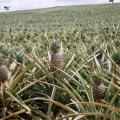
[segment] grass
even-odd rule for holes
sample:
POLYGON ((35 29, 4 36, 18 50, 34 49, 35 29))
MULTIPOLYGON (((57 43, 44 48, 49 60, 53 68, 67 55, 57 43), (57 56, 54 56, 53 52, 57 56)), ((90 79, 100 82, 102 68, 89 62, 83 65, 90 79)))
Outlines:
POLYGON ((3 45, 0 48, 1 55, 5 55, 8 60, 7 66, 9 70, 9 79, 7 83, 4 98, 2 98, 1 96, 0 106, 2 106, 3 99, 4 99, 6 111, 2 114, 3 109, 0 109, 1 113, 0 116, 2 120, 9 118, 10 119, 15 119, 19 120, 24 119, 31 119, 35 120, 42 119, 58 120, 71 117, 76 118, 83 120, 119 120, 120 114, 120 98, 119 94, 120 90, 120 59, 119 55, 120 41, 120 4, 118 3, 116 4, 86 5, 80 6, 57 7, 37 10, 22 11, 5 13, 0 13, 0 45, 3 45), (62 47, 64 62, 64 70, 57 68, 60 73, 59 77, 54 76, 55 72, 51 72, 49 69, 50 57, 50 42, 55 39, 60 39, 62 42, 62 47), (106 89, 105 98, 98 102, 93 99, 93 93, 92 88, 94 84, 97 80, 101 80, 104 85, 106 89), (55 88, 56 90, 55 94, 51 92, 55 88), (55 119, 55 114, 58 116, 55 119), (58 115, 58 112, 62 116, 58 115), (47 106, 51 105, 51 107, 47 106))

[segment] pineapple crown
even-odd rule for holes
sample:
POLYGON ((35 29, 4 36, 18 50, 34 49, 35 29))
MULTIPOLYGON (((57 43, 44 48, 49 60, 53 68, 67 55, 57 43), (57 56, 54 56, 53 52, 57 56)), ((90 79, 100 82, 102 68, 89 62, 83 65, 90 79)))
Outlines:
POLYGON ((112 58, 116 64, 118 64, 120 67, 120 51, 117 51, 112 54, 112 58))
POLYGON ((98 71, 95 71, 93 75, 94 83, 98 85, 102 83, 101 79, 99 78, 100 74, 98 71))
POLYGON ((56 53, 60 51, 61 45, 61 41, 57 40, 53 40, 55 41, 52 41, 51 46, 51 50, 56 53))

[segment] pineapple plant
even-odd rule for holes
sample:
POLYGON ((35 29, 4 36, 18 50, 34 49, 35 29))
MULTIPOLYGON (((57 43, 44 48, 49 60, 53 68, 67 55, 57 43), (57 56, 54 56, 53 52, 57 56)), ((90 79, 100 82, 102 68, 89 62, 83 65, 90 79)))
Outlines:
POLYGON ((105 86, 104 85, 100 79, 96 76, 94 77, 95 81, 94 84, 92 88, 93 94, 93 98, 95 102, 100 102, 101 99, 104 99, 106 94, 105 95, 106 91, 105 86))
MULTIPOLYGON (((72 119, 97 120, 106 120, 110 119, 119 120, 120 116, 120 98, 119 85, 115 83, 112 85, 112 79, 119 82, 119 78, 120 74, 119 69, 120 64, 119 59, 120 58, 117 52, 113 52, 119 50, 120 46, 119 42, 120 38, 120 29, 119 25, 120 21, 119 16, 120 4, 116 4, 112 6, 108 5, 102 5, 102 7, 98 5, 93 7, 84 6, 84 7, 79 6, 66 8, 42 10, 42 12, 37 11, 37 16, 34 20, 35 12, 26 13, 22 13, 20 18, 18 14, 4 14, 8 20, 2 15, 0 17, 0 28, 1 30, 0 35, 0 39, 2 46, 2 50, 0 46, 0 52, 4 57, 0 58, 1 66, 5 65, 2 59, 8 55, 3 51, 4 45, 10 48, 15 50, 15 52, 20 50, 25 53, 26 59, 25 57, 23 61, 20 56, 13 53, 16 56, 11 56, 11 61, 9 62, 12 67, 10 70, 16 71, 9 78, 11 83, 5 93, 5 106, 7 109, 6 115, 14 115, 14 112, 20 111, 24 108, 25 104, 31 109, 32 115, 31 114, 32 119, 40 119, 41 115, 46 120, 51 117, 54 117, 51 119, 60 119, 60 116, 57 116, 58 113, 62 112, 62 119, 68 119, 67 116, 76 115, 77 118, 72 119), (51 56, 49 53, 49 58, 51 58, 49 66, 51 69, 47 68, 48 62, 46 58, 47 57, 47 53, 46 49, 48 46, 49 39, 53 39, 54 38, 63 40, 65 45, 65 61, 64 65, 66 70, 63 69, 63 63, 62 56, 60 53, 60 45, 58 41, 53 41, 51 47, 51 56), (91 90, 93 90, 93 97, 96 102, 100 102, 101 99, 105 97, 104 101, 102 104, 91 102, 91 94, 90 87, 94 80, 95 80, 91 90), (92 76, 93 70, 98 70, 102 79, 92 76), (25 68, 21 75, 17 76, 20 66, 23 66, 25 68), (58 102, 64 104, 64 109, 62 107, 63 105, 59 106, 54 104, 58 102), (79 114, 85 114, 84 118, 80 118, 79 114), (16 102, 17 99, 21 101, 21 104, 26 103, 21 106, 19 101, 16 102), (30 63, 34 66, 29 69, 30 63), (57 69, 62 69, 65 71, 59 72, 61 71, 57 69), (105 87, 107 88, 107 92, 105 92, 105 87), (51 104, 53 99, 54 105, 51 104), (114 62, 110 59, 110 55, 114 62), (32 52, 33 45, 35 46, 32 52), (69 110, 64 110, 65 107, 69 110), (15 63, 11 65, 12 61, 15 63), (16 70, 16 66, 19 66, 16 70), (7 94, 11 93, 11 96, 7 94), (43 20, 45 21, 43 25, 43 20), (47 111, 49 106, 49 111, 47 111), (41 18, 43 18, 41 22, 41 18)), ((29 119, 31 118, 26 118, 24 113, 19 115, 17 115, 12 118, 7 119, 29 119)), ((0 106, 0 120, 1 118, 1 109, 4 108, 0 106)), ((25 106, 25 111, 28 112, 28 111, 25 106)))
MULTIPOLYGON (((114 53, 113 51, 112 57, 113 61, 117 64, 114 64, 113 63, 112 71, 113 73, 119 76, 120 75, 116 68, 116 65, 118 65, 120 68, 120 51, 115 51, 114 53)), ((120 82, 119 81, 115 79, 115 77, 112 78, 114 79, 112 79, 114 84, 120 85, 120 82)))
POLYGON ((5 84, 8 79, 8 70, 6 66, 5 65, 1 65, 3 66, 0 66, 0 90, 2 103, 2 108, 3 106, 2 110, 2 114, 5 115, 5 103, 4 96, 5 92, 6 84, 5 84))
MULTIPOLYGON (((8 56, 9 54, 8 49, 7 49, 2 46, 3 47, 0 47, 1 54, 0 55, 0 89, 2 97, 3 103, 4 101, 4 97, 2 96, 4 96, 4 92, 6 87, 6 82, 8 79, 8 69, 7 69, 9 61, 8 56)), ((3 104, 4 107, 4 102, 3 104)))
MULTIPOLYGON (((60 53, 61 47, 61 42, 58 40, 54 40, 51 44, 51 59, 50 70, 53 71, 57 71, 57 68, 62 69, 63 67, 63 61, 61 51, 60 53)), ((48 116, 52 116, 52 119, 55 119, 57 114, 58 114, 59 110, 59 108, 57 108, 58 110, 57 112, 55 108, 54 110, 54 106, 56 108, 52 103, 49 103, 47 114, 48 116), (53 115, 51 115, 51 109, 53 111, 53 115)), ((58 95, 57 97, 58 93, 57 88, 54 86, 52 90, 51 99, 54 99, 52 100, 57 99, 58 99, 58 95)), ((60 76, 59 72, 58 72, 54 74, 54 77, 59 77, 60 76)), ((55 82, 57 81, 53 80, 53 84, 57 83, 55 82)))
POLYGON ((52 42, 51 47, 51 52, 52 50, 51 55, 51 64, 50 68, 51 66, 51 71, 57 70, 55 69, 57 68, 62 69, 63 67, 63 61, 62 56, 60 52, 61 44, 61 42, 57 40, 56 40, 52 42))
POLYGON ((22 53, 16 53, 15 55, 15 59, 12 63, 10 67, 11 75, 17 73, 16 75, 18 75, 18 72, 19 74, 22 70, 23 69, 22 66, 23 61, 24 57, 22 53))

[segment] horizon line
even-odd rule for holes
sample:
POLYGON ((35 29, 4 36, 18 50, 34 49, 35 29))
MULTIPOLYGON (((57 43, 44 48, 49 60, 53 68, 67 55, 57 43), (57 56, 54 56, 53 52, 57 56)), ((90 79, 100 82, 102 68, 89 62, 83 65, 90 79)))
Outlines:
POLYGON ((4 11, 0 11, 0 15, 2 13, 6 13, 19 12, 25 11, 38 10, 46 9, 49 8, 47 9, 51 8, 64 7, 77 6, 85 6, 98 5, 112 4, 118 4, 119 3, 120 5, 120 2, 110 3, 111 2, 106 2, 104 3, 92 3, 84 4, 80 4, 66 5, 62 5, 54 6, 46 7, 38 8, 28 9, 24 9, 12 10, 4 11))

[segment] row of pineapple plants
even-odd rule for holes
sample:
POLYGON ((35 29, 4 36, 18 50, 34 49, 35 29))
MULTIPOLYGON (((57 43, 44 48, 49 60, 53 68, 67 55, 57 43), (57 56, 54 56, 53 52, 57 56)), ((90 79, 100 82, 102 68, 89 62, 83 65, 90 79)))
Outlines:
POLYGON ((112 7, 111 5, 92 7, 70 7, 62 9, 53 9, 43 10, 40 12, 36 10, 36 12, 32 11, 28 14, 22 13, 1 14, 0 21, 5 24, 0 24, 0 107, 0 119, 3 120, 7 119, 10 120, 20 120, 24 119, 29 120, 31 119, 36 120, 40 119, 47 120, 73 119, 90 120, 119 120, 120 115, 120 94, 119 96, 120 88, 119 76, 120 56, 120 41, 119 8, 119 4, 114 4, 112 7), (55 41, 54 39, 60 39, 55 41))
POLYGON ((119 89, 119 70, 120 60, 119 44, 112 40, 110 36, 106 36, 102 34, 97 34, 89 37, 86 33, 77 34, 80 33, 77 30, 69 34, 67 39, 67 33, 64 33, 63 36, 64 41, 53 41, 51 45, 47 35, 42 39, 48 39, 42 43, 42 46, 39 42, 31 43, 31 42, 27 45, 22 44, 18 49, 14 44, 14 48, 10 43, 5 47, 4 42, 0 49, 1 53, 0 79, 1 81, 1 119, 33 119, 60 119, 73 117, 73 118, 86 120, 87 119, 91 120, 96 119, 115 119, 115 120, 119 119, 119 108, 120 104, 119 89), (78 42, 78 40, 81 36, 81 41, 78 42), (73 41, 69 41, 73 36, 73 41), (92 37, 93 41, 90 41, 92 37))

